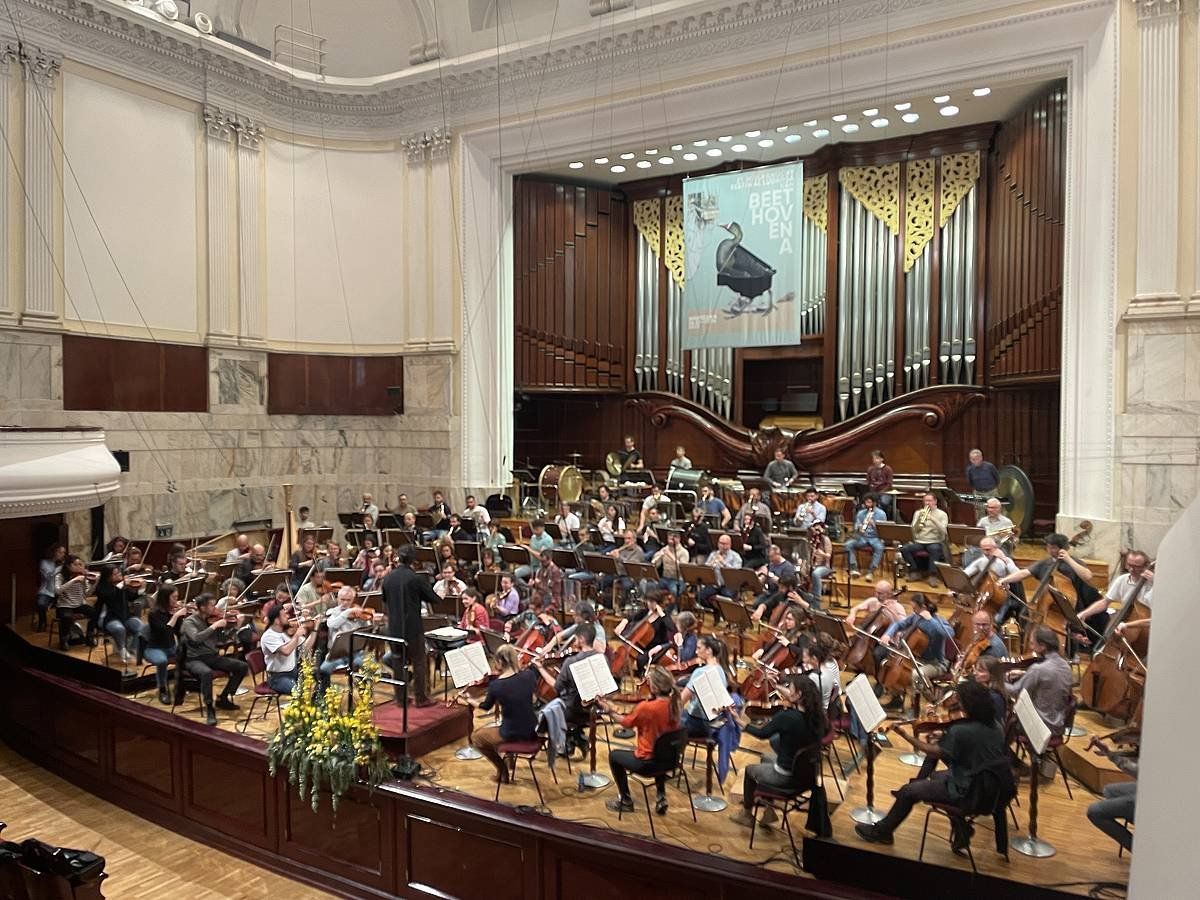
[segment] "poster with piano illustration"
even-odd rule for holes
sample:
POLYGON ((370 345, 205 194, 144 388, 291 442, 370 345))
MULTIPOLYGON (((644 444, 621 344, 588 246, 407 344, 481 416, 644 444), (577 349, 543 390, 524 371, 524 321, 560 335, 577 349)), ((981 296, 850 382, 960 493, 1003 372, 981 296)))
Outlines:
POLYGON ((683 297, 685 323, 683 342, 684 349, 789 345, 801 342, 800 304, 795 302, 801 281, 803 260, 803 165, 795 162, 686 179, 683 185, 683 199, 685 279, 683 297))

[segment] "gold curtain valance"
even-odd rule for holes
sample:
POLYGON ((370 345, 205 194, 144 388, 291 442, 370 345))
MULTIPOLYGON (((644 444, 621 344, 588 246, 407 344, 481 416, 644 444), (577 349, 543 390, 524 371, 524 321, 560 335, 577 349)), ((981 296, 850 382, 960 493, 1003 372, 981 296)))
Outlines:
POLYGON ((900 233, 899 210, 900 178, 900 163, 877 166, 847 167, 839 170, 839 181, 846 190, 873 215, 882 222, 896 235, 900 233))

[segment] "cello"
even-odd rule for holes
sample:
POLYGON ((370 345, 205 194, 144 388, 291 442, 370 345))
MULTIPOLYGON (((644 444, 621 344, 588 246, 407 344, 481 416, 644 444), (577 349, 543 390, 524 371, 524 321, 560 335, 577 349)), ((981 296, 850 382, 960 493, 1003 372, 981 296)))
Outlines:
MULTIPOLYGON (((874 647, 892 623, 881 604, 870 616, 862 626, 854 628, 854 633, 850 638, 850 643, 844 659, 844 668, 872 676, 876 676, 876 664, 873 652, 874 647)), ((898 600, 908 588, 903 587, 892 598, 898 600)))
POLYGON ((1106 641, 1101 650, 1094 655, 1080 682, 1080 692, 1083 702, 1096 711, 1127 721, 1132 720, 1139 712, 1144 695, 1146 672, 1145 664, 1124 635, 1116 635, 1113 639, 1106 641))
POLYGON ((655 632, 655 624, 664 614, 660 609, 656 615, 651 610, 634 625, 626 627, 628 634, 623 634, 619 631, 613 632, 619 643, 613 652, 610 662, 610 671, 615 679, 620 679, 625 673, 634 657, 643 655, 653 639, 655 632))
MULTIPOLYGON (((911 653, 911 658, 907 653, 897 652, 889 653, 880 665, 876 675, 876 681, 885 691, 895 694, 905 694, 913 682, 914 659, 920 656, 929 646, 929 638, 920 628, 920 621, 919 617, 903 633, 897 635, 896 644, 906 645, 911 653)), ((918 603, 933 615, 937 614, 937 604, 922 595, 914 595, 914 606, 918 603)))
POLYGON ((796 638, 799 629, 787 631, 766 624, 769 630, 774 633, 774 637, 766 641, 753 659, 756 664, 753 669, 738 686, 738 691, 747 703, 755 702, 760 703, 766 700, 773 686, 772 681, 780 672, 794 664, 799 655, 800 645, 796 638))

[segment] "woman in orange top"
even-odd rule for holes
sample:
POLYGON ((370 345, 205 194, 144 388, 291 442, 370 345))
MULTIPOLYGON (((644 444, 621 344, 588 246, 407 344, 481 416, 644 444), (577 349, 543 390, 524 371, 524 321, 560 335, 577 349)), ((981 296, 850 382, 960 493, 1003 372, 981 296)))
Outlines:
MULTIPOLYGON (((610 752, 609 761, 611 771, 620 796, 607 802, 606 807, 612 811, 631 811, 635 807, 629 790, 628 773, 647 773, 662 769, 665 761, 654 759, 655 743, 661 735, 678 729, 682 703, 680 693, 671 674, 660 666, 653 666, 648 671, 646 678, 653 698, 639 703, 632 712, 619 721, 624 728, 636 728, 636 747, 635 751, 617 750, 610 752)), ((665 793, 665 775, 655 775, 657 795, 656 812, 663 816, 669 809, 665 793)), ((605 698, 597 696, 597 703, 606 711, 611 711, 605 698)))

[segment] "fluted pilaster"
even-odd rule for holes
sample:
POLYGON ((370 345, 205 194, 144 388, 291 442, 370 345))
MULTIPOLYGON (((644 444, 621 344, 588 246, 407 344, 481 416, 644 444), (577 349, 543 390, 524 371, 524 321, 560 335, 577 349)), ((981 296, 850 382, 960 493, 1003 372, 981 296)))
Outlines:
POLYGON ((56 302, 54 249, 55 233, 55 187, 54 154, 56 142, 53 115, 55 80, 61 66, 61 59, 27 47, 20 56, 25 78, 25 167, 24 178, 27 203, 25 230, 25 315, 42 318, 57 318, 61 315, 56 302))
POLYGON ((238 287, 237 205, 235 175, 235 119, 216 107, 205 107, 203 112, 206 134, 208 257, 208 335, 219 340, 233 340, 237 333, 238 287))
MULTIPOLYGON (((0 160, 0 319, 13 318, 18 312, 9 288, 9 256, 8 251, 10 238, 8 210, 10 164, 6 152, 0 160)), ((9 45, 0 47, 0 122, 7 126, 9 119, 9 80, 12 70, 12 63, 19 57, 15 47, 9 45)))
POLYGON ((260 198, 262 178, 262 165, 261 152, 263 141, 263 128, 248 120, 240 120, 237 127, 238 147, 238 223, 240 278, 240 334, 243 343, 260 343, 265 340, 265 313, 263 284, 264 242, 261 225, 260 198))

